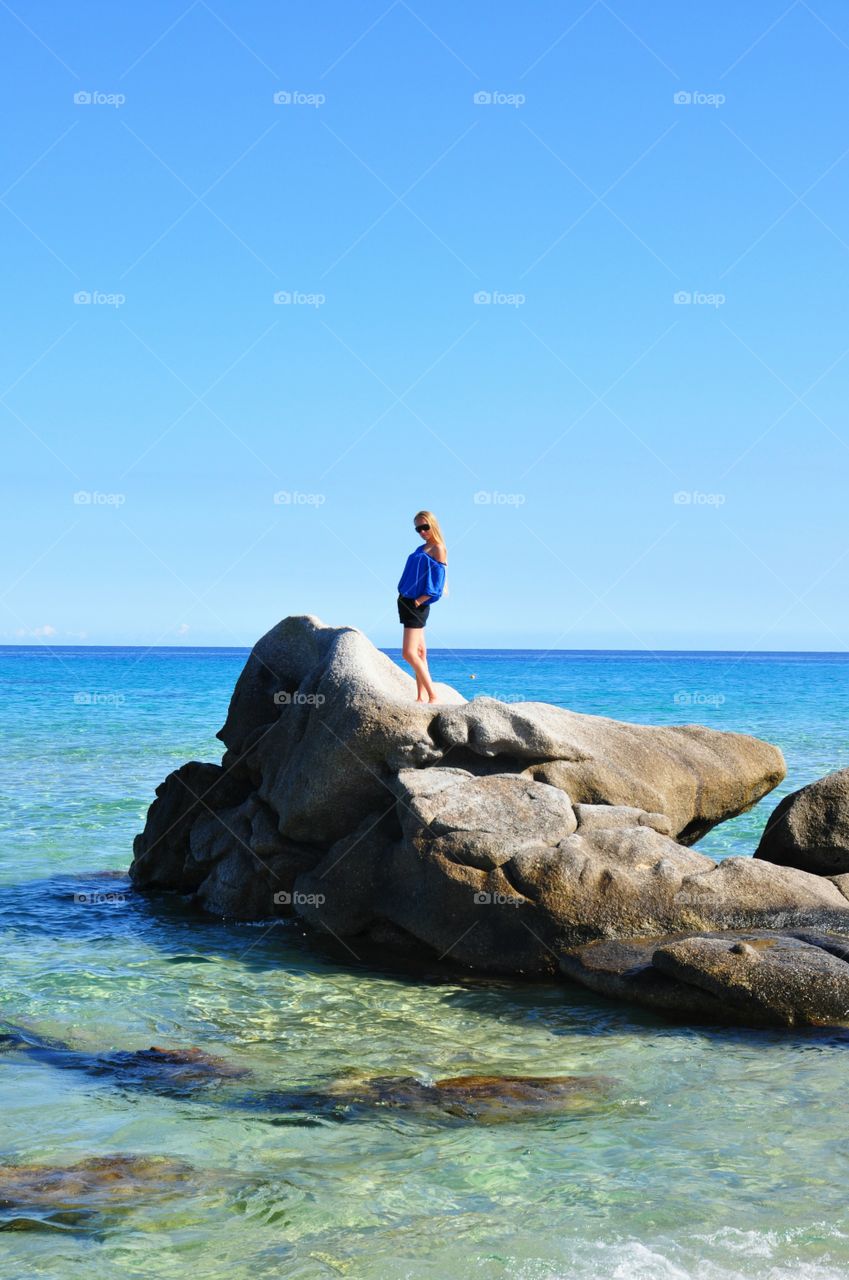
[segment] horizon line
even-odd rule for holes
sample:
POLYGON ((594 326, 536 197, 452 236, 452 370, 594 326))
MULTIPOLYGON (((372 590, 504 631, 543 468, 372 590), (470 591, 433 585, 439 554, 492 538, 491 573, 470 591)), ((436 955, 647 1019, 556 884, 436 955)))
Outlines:
MULTIPOLYGON (((770 649, 764 650, 732 648, 689 649, 685 648, 580 648, 562 649, 545 646, 430 646, 428 653, 453 653, 512 652, 580 654, 592 653, 605 654, 667 654, 671 653, 710 654, 724 653, 741 655, 826 656, 849 657, 849 650, 801 649, 770 649)), ((116 650, 143 650, 147 652, 187 652, 201 650, 213 652, 251 653, 256 645, 227 646, 196 644, 167 645, 82 643, 74 644, 50 644, 34 642, 15 644, 0 643, 0 650, 42 650, 49 653, 54 650, 116 650)), ((380 651, 401 650, 401 646, 375 646, 380 651)))

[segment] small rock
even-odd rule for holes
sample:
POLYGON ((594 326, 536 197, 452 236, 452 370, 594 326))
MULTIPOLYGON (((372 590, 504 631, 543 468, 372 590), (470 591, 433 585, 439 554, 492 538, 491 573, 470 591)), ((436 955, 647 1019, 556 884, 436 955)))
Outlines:
POLYGON ((561 972, 592 990, 692 1017, 753 1026, 849 1026, 849 964, 841 956, 849 956, 849 938, 831 938, 823 933, 754 931, 745 933, 717 932, 631 940, 624 943, 604 939, 573 950, 561 958, 561 972))
POLYGON ((849 769, 842 769, 817 780, 785 797, 775 809, 768 820, 756 852, 755 858, 825 876, 837 876, 849 873, 849 769))

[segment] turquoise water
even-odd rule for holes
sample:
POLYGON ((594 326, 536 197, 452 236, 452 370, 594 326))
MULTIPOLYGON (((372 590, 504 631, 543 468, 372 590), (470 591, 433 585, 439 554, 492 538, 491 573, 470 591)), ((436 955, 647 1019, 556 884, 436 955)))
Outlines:
MULTIPOLYGON (((251 1071, 251 1081, 226 1082, 196 1100, 161 1097, 9 1052, 0 1056, 4 1162, 67 1164, 110 1153, 169 1156, 192 1167, 180 1183, 88 1218, 4 1232, 0 1275, 12 1277, 264 1277, 447 1280, 726 1277, 832 1277, 849 1275, 849 1138, 843 1126, 848 1038, 840 1033, 793 1035, 680 1027, 564 986, 471 980, 435 970, 416 983, 391 963, 367 966, 301 935, 296 925, 233 925, 196 915, 174 898, 149 901, 130 894, 123 873, 156 784, 185 759, 220 759, 216 731, 246 654, 239 650, 0 649, 0 677, 6 710, 2 773, 2 1011, 5 1018, 88 1051, 197 1045, 251 1071), (235 1092, 313 1085, 349 1071, 428 1078, 469 1073, 604 1074, 616 1079, 608 1095, 573 1113, 490 1126, 385 1111, 348 1122, 282 1123, 276 1114, 233 1107, 235 1092), (116 901, 75 902, 80 893, 116 894, 116 901)), ((700 723, 755 733, 781 745, 788 761, 788 781, 756 809, 712 832, 698 847, 718 857, 750 853, 778 796, 849 762, 847 656, 431 651, 432 674, 466 693, 551 701, 576 710, 653 723, 700 723)))

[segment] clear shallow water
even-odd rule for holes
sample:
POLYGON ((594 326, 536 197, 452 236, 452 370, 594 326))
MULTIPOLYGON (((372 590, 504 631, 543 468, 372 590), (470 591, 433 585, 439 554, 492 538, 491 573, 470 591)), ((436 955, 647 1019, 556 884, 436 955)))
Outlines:
MULTIPOLYGON (((48 1232, 6 1231, 0 1269, 3 1276, 168 1277, 316 1277, 552 1280, 563 1277, 829 1278, 849 1275, 848 1139, 843 1122, 848 1037, 683 1029, 566 987, 463 980, 440 972, 414 983, 395 967, 353 963, 288 926, 231 925, 189 913, 177 899, 74 903, 79 892, 122 892, 126 882, 101 873, 124 870, 156 784, 186 758, 219 759, 222 745, 213 737, 246 654, 237 651, 87 650, 0 650, 0 681, 7 710, 0 776, 4 857, 0 867, 1 1011, 9 1019, 91 1051, 197 1045, 253 1072, 193 1102, 120 1089, 107 1081, 12 1054, 0 1055, 4 1161, 66 1163, 115 1152, 171 1156, 193 1167, 175 1196, 138 1198, 119 1212, 48 1232), (605 1074, 616 1080, 608 1096, 564 1116, 477 1126, 387 1111, 347 1123, 280 1124, 275 1113, 248 1112, 231 1105, 239 1092, 309 1085, 347 1071, 435 1077, 468 1073, 605 1074)), ((756 733, 781 745, 789 764, 786 784, 753 811, 716 830, 698 846, 717 857, 751 852, 777 796, 849 761, 847 658, 841 655, 433 653, 432 672, 466 693, 549 700, 576 710, 653 723, 697 722, 756 733)))

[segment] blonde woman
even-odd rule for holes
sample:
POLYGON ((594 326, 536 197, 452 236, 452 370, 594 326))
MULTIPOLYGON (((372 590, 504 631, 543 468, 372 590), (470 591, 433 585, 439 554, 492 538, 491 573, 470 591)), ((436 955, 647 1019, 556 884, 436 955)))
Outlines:
POLYGON ((429 511, 418 511, 413 520, 415 531, 423 541, 408 557, 398 587, 398 602, 399 619, 404 627, 402 654, 405 661, 414 669, 417 686, 417 702, 435 702, 437 697, 428 668, 424 631, 431 604, 440 599, 445 587, 447 552, 443 536, 436 517, 429 511))

